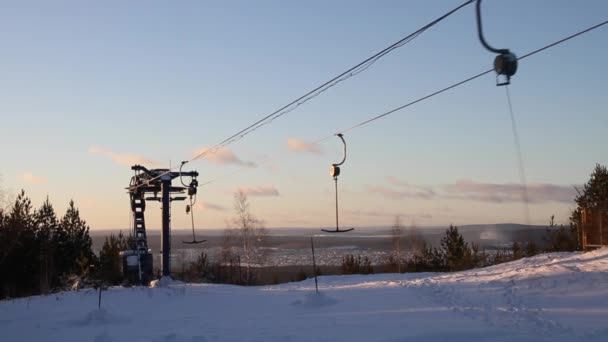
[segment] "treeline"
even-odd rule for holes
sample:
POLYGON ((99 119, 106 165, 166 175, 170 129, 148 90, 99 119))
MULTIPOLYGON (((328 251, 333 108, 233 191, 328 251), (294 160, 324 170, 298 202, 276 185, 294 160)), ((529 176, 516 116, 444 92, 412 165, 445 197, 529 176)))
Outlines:
MULTIPOLYGON (((495 249, 489 252, 480 248, 479 244, 466 242, 456 226, 450 225, 441 239, 440 245, 436 247, 428 245, 421 236, 415 234, 408 236, 403 236, 400 226, 394 227, 392 240, 393 245, 384 265, 377 265, 383 272, 441 272, 460 271, 474 268, 485 267, 529 257, 545 252, 574 251, 579 249, 576 227, 572 224, 568 227, 555 225, 552 217, 549 225, 546 229, 542 248, 532 241, 524 242, 514 242, 510 248, 495 249)), ((348 255, 342 259, 342 274, 367 274, 374 273, 374 269, 367 257, 348 255)))
POLYGON ((66 212, 63 217, 58 217, 48 197, 40 208, 34 209, 29 198, 21 191, 12 205, 5 209, 0 208, 0 298, 35 295, 65 288, 73 277, 84 274, 89 271, 89 265, 97 263, 97 259, 92 250, 92 241, 89 235, 89 226, 82 220, 74 202, 70 201, 66 212))
POLYGON ((450 225, 441 239, 440 245, 436 247, 427 245, 423 240, 421 248, 408 256, 399 258, 398 254, 393 252, 388 258, 388 266, 395 271, 401 270, 403 272, 439 272, 458 271, 480 267, 485 267, 538 254, 538 248, 534 242, 521 243, 517 242, 513 243, 512 250, 497 250, 490 252, 480 249, 479 244, 466 242, 456 226, 450 225))

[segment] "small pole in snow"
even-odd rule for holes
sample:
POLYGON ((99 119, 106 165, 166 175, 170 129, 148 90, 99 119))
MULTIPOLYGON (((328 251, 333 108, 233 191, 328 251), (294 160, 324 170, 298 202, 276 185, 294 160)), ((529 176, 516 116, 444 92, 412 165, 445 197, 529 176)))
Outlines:
POLYGON ((99 286, 98 306, 98 309, 100 309, 101 303, 101 298, 102 294, 103 286, 101 283, 99 286))
POLYGON ((313 264, 313 271, 315 282, 315 286, 316 292, 318 295, 319 291, 318 289, 317 270, 315 258, 314 245, 313 238, 312 236, 310 237, 311 243, 312 256, 313 264))

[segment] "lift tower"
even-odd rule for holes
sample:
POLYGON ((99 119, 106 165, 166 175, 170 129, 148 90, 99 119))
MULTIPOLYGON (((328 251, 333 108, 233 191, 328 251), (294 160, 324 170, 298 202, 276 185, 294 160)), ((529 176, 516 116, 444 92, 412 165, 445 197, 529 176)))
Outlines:
POLYGON ((148 247, 144 213, 147 201, 157 201, 162 203, 161 265, 162 269, 162 276, 170 276, 170 257, 171 247, 170 224, 171 216, 170 207, 172 201, 182 201, 188 197, 182 196, 170 197, 174 194, 183 194, 187 189, 189 194, 196 191, 198 172, 194 171, 184 172, 173 172, 169 169, 154 169, 150 170, 140 165, 135 165, 130 168, 136 173, 131 180, 130 185, 127 189, 130 196, 134 222, 133 227, 133 243, 132 250, 122 252, 123 258, 123 275, 133 283, 148 284, 152 277, 152 255, 148 247), (172 186, 172 180, 179 177, 188 177, 192 179, 190 187, 172 186), (147 198, 146 194, 153 194, 147 198))

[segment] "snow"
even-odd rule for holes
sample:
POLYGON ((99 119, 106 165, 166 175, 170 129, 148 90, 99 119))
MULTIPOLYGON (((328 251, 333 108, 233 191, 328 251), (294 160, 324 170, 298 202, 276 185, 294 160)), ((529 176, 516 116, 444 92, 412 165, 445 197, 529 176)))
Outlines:
POLYGON ((180 285, 184 285, 184 283, 178 280, 175 280, 170 277, 166 276, 164 276, 159 279, 151 281, 150 286, 152 288, 167 288, 173 286, 180 285))
POLYGON ((156 341, 160 342, 249 341, 472 341, 608 341, 608 248, 587 253, 553 253, 486 268, 454 273, 392 274, 319 277, 320 295, 314 292, 314 280, 264 287, 242 287, 226 285, 167 283, 155 288, 112 288, 102 293, 102 308, 97 310, 97 293, 93 290, 83 290, 0 302, 0 328, 2 341, 84 341, 107 342, 156 341))

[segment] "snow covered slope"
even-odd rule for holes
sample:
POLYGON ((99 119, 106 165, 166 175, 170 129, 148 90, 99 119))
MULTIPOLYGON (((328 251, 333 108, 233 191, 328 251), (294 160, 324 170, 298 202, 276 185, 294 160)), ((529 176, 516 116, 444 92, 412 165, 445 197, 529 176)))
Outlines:
POLYGON ((335 276, 319 278, 321 295, 314 294, 314 280, 276 286, 248 288, 222 285, 172 285, 166 288, 113 288, 103 293, 102 310, 97 310, 97 295, 91 290, 0 302, 0 341, 11 341, 94 341, 98 342, 135 341, 385 341, 608 341, 608 249, 587 253, 558 253, 542 255, 492 267, 448 274, 388 274, 364 276, 335 276))

